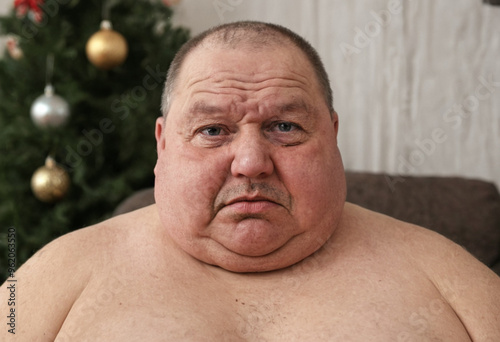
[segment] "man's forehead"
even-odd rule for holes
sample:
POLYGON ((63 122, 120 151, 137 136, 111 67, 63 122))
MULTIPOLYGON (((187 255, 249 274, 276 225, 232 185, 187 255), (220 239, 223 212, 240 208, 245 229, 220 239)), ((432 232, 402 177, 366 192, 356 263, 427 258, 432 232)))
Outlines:
MULTIPOLYGON (((298 96, 302 94, 308 97, 315 97, 322 92, 314 67, 304 51, 291 42, 274 43, 264 46, 255 46, 244 43, 228 46, 220 42, 207 40, 193 49, 186 57, 180 69, 173 92, 177 94, 174 98, 179 99, 178 95, 183 95, 183 113, 189 112, 185 102, 187 95, 192 106, 193 92, 204 91, 216 93, 224 92, 239 88, 249 90, 268 92, 272 92, 271 87, 277 87, 282 89, 289 88, 288 93, 294 93, 298 96), (292 91, 294 87, 297 91, 292 91)), ((204 105, 205 109, 199 106, 205 112, 213 110, 204 105)), ((299 106, 294 104, 295 109, 299 106)), ((287 103, 288 108, 292 107, 287 103)))
POLYGON ((306 58, 301 59, 300 54, 278 47, 267 47, 263 49, 246 51, 231 49, 227 49, 223 46, 198 48, 187 57, 182 66, 178 77, 176 91, 183 92, 207 81, 215 87, 233 86, 256 90, 260 87, 270 86, 269 82, 276 82, 280 79, 289 81, 288 86, 298 85, 305 89, 313 87, 316 80, 313 68, 306 58))
MULTIPOLYGON (((286 98, 275 101, 261 102, 256 103, 256 105, 271 111, 277 114, 300 112, 312 113, 313 109, 311 105, 306 102, 303 98, 294 97, 290 98, 286 98)), ((211 101, 208 99, 198 99, 190 104, 187 111, 187 115, 208 115, 226 113, 231 110, 233 104, 235 103, 229 102, 223 103, 211 101)))

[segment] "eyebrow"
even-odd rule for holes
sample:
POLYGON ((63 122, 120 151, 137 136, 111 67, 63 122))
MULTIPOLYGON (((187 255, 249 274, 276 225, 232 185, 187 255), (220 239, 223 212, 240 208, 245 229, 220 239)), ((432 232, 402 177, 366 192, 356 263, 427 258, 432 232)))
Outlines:
POLYGON ((279 104, 275 106, 271 106, 271 108, 275 107, 280 114, 286 113, 297 112, 305 112, 309 114, 313 112, 310 106, 306 104, 303 100, 296 100, 282 104, 279 104))
POLYGON ((221 107, 213 105, 210 105, 203 101, 197 101, 188 109, 188 114, 192 115, 201 114, 208 114, 206 115, 221 113, 225 110, 221 107))

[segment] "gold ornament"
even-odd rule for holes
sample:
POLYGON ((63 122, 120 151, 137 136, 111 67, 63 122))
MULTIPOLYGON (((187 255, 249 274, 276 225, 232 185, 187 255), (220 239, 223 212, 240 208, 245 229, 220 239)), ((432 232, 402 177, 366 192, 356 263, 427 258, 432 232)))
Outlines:
POLYGON ((90 37, 86 45, 86 53, 88 58, 93 65, 100 69, 105 70, 111 69, 122 64, 126 59, 128 51, 128 46, 124 37, 119 33, 113 30, 109 21, 105 20, 101 22, 101 29, 90 37))
POLYGON ((33 192, 38 199, 43 202, 50 203, 60 200, 66 195, 70 185, 70 179, 68 173, 62 167, 58 166, 53 158, 49 156, 46 158, 45 165, 37 169, 33 175, 31 181, 31 187, 33 192))

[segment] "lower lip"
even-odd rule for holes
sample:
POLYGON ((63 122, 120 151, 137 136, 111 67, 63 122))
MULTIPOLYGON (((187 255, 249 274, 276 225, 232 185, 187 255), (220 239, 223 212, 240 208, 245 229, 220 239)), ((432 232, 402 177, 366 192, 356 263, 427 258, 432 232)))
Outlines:
POLYGON ((227 207, 236 212, 240 213, 251 214, 255 214, 264 212, 274 208, 278 205, 276 203, 268 201, 242 201, 240 202, 236 202, 229 205, 227 207))

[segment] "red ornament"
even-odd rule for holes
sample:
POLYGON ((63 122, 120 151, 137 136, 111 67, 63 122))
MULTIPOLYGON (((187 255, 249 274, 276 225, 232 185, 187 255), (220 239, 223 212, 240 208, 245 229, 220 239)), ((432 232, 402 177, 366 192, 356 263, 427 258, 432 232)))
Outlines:
POLYGON ((23 53, 19 46, 19 40, 16 36, 9 35, 7 38, 6 44, 7 50, 9 54, 12 58, 17 60, 21 58, 23 55, 23 53))
POLYGON ((40 22, 42 19, 42 14, 43 16, 42 9, 39 7, 43 4, 43 0, 15 0, 14 3, 14 7, 16 8, 18 17, 22 17, 26 15, 26 14, 30 12, 33 14, 35 21, 40 22))
POLYGON ((163 4, 168 7, 174 6, 179 4, 182 1, 180 0, 162 0, 163 4))

